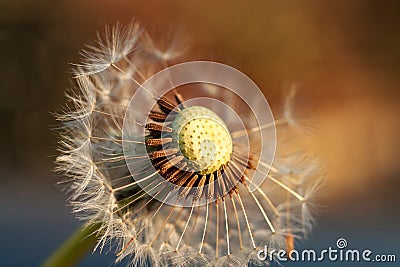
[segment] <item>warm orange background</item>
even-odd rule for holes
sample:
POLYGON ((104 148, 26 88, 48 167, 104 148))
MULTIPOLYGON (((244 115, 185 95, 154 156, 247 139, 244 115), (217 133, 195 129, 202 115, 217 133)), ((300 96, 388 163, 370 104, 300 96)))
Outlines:
POLYGON ((0 127, 1 219, 7 227, 12 227, 16 221, 20 221, 22 230, 7 238, 8 249, 18 254, 16 247, 38 227, 41 236, 46 236, 46 229, 51 228, 58 236, 46 239, 48 246, 45 250, 32 255, 32 261, 39 261, 60 241, 65 237, 76 222, 69 214, 69 208, 64 207, 64 197, 53 185, 57 179, 51 173, 56 137, 48 129, 54 122, 49 111, 58 111, 64 102, 63 89, 69 86, 68 63, 80 61, 78 53, 85 43, 93 42, 97 30, 103 29, 104 25, 135 18, 151 31, 157 34, 174 27, 182 31, 191 41, 195 49, 210 57, 238 68, 251 77, 262 89, 277 115, 282 91, 286 84, 296 83, 300 84, 299 108, 304 111, 317 112, 317 136, 311 144, 325 159, 327 178, 327 190, 321 203, 325 206, 321 218, 321 228, 309 245, 316 243, 324 245, 347 233, 359 245, 372 243, 378 240, 387 245, 386 252, 399 250, 399 236, 400 141, 400 1, 342 1, 134 1, 125 0, 113 1, 87 0, 41 1, 3 0, 0 4, 0 118, 2 127, 0 127), (325 233, 331 237, 328 241, 317 241, 325 233))

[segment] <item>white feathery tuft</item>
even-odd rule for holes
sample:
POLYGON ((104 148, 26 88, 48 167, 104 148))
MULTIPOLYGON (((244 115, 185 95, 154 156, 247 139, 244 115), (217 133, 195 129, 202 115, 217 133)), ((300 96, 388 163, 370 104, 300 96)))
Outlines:
MULTIPOLYGON (((74 79, 75 86, 67 96, 68 102, 62 113, 55 117, 61 122, 60 132, 59 155, 56 160, 56 171, 66 177, 62 183, 77 216, 82 220, 102 223, 96 234, 99 238, 96 248, 101 251, 116 250, 116 262, 126 261, 130 266, 268 266, 269 262, 257 259, 257 252, 265 245, 279 249, 287 247, 287 237, 299 239, 309 234, 314 224, 315 202, 321 191, 322 170, 319 158, 307 148, 298 136, 312 134, 302 127, 302 120, 297 119, 293 106, 295 91, 291 91, 284 101, 283 117, 275 121, 278 139, 276 158, 272 166, 255 157, 243 163, 243 144, 234 144, 232 160, 224 168, 224 177, 236 177, 240 166, 248 165, 233 189, 219 198, 217 202, 208 202, 201 206, 184 207, 165 204, 154 198, 135 182, 129 169, 127 158, 137 155, 136 146, 132 146, 131 151, 123 147, 122 132, 124 120, 127 116, 129 102, 141 84, 154 74, 168 66, 169 61, 187 61, 191 59, 184 53, 187 46, 176 37, 163 41, 161 46, 135 22, 127 26, 120 24, 105 28, 104 34, 98 34, 97 46, 90 46, 82 52, 84 63, 75 64, 74 79), (269 176, 255 192, 249 191, 250 178, 255 171, 269 176), (251 164, 261 167, 252 170, 251 164)), ((209 97, 223 101, 243 116, 247 132, 255 133, 271 129, 251 126, 252 115, 240 109, 239 103, 221 87, 204 86, 183 95, 187 98, 200 92, 209 97)), ((151 179, 155 169, 146 169, 141 163, 153 154, 144 149, 142 157, 135 159, 136 173, 149 176, 147 187, 155 191, 163 191, 164 185, 151 179)), ((249 150, 254 152, 259 150, 259 141, 269 142, 252 138, 249 150)), ((134 144, 139 140, 136 132, 127 133, 128 142, 134 144)), ((236 123, 228 114, 223 114, 222 118, 232 126, 236 123)), ((155 112, 155 118, 163 115, 160 106, 155 112)), ((227 185, 219 182, 217 190, 223 190, 227 185)), ((156 97, 157 93, 148 91, 149 98, 156 97)), ((133 116, 144 116, 138 108, 133 116)))

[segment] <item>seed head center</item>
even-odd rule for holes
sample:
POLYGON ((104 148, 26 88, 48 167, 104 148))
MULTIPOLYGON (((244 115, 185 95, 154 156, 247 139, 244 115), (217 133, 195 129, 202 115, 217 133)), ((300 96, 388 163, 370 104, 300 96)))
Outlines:
POLYGON ((230 161, 232 150, 232 140, 229 132, 221 118, 212 111, 207 108, 199 106, 192 106, 184 109, 177 115, 172 124, 174 145, 178 147, 183 156, 189 161, 189 167, 203 175, 209 174, 219 170, 230 161))

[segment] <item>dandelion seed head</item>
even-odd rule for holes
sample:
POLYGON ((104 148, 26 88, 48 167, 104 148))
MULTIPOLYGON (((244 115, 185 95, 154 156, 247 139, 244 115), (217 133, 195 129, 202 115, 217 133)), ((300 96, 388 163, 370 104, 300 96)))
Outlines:
MULTIPOLYGON (((81 220, 102 223, 97 233, 99 239, 96 248, 101 251, 115 250, 117 262, 124 261, 134 266, 267 266, 268 262, 257 259, 257 251, 267 245, 279 249, 285 249, 292 237, 296 240, 307 236, 314 224, 315 205, 322 177, 319 159, 304 146, 298 136, 311 134, 296 117, 293 107, 294 92, 284 99, 282 116, 276 120, 268 108, 262 108, 267 103, 261 93, 247 102, 235 93, 221 86, 206 84, 192 84, 161 92, 158 87, 171 85, 175 77, 171 74, 164 80, 150 80, 158 73, 167 69, 171 60, 182 62, 190 60, 177 36, 159 43, 137 23, 125 26, 106 27, 104 34, 99 34, 97 44, 83 51, 84 61, 76 65, 74 72, 75 86, 67 96, 68 104, 57 118, 61 122, 59 155, 56 160, 56 170, 66 177, 63 183, 74 211, 81 220), (263 110, 262 115, 253 111, 263 110), (275 134, 279 141, 275 145, 275 134)), ((228 75, 226 81, 233 83, 228 75)))

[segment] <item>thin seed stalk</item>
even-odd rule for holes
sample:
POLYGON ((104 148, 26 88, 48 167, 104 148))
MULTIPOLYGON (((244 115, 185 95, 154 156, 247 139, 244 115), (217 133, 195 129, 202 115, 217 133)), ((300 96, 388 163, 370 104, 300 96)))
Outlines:
POLYGON ((59 267, 76 266, 88 252, 89 250, 93 250, 97 240, 96 232, 102 224, 100 223, 93 223, 89 224, 85 224, 80 227, 53 252, 45 261, 41 266, 44 267, 59 267))

